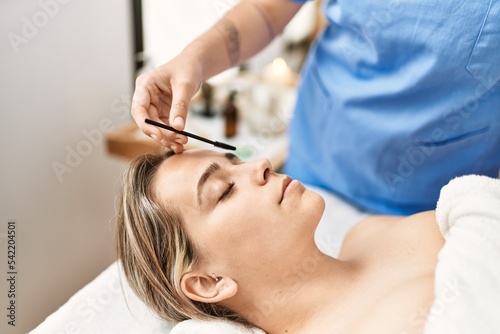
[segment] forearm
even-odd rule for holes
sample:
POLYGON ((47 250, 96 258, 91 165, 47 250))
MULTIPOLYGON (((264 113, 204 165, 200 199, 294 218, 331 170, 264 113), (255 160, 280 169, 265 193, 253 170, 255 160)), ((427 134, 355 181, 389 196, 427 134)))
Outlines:
POLYGON ((240 64, 264 48, 276 35, 280 33, 286 25, 300 8, 300 4, 294 3, 287 0, 242 0, 210 29, 188 45, 180 55, 189 59, 194 63, 201 66, 203 81, 226 69, 240 64))

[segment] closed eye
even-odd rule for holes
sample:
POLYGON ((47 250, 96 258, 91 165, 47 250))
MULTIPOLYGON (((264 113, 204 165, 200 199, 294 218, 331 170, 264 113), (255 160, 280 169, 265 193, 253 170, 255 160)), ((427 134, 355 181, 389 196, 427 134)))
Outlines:
POLYGON ((228 197, 233 189, 235 184, 236 183, 232 182, 228 184, 228 186, 219 199, 219 202, 222 201, 228 197))

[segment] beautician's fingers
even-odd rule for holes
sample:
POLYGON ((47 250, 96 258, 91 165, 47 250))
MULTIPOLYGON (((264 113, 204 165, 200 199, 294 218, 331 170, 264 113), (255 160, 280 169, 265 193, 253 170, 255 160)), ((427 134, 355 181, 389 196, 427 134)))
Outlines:
POLYGON ((136 81, 136 86, 133 97, 132 102, 131 110, 131 114, 140 129, 146 134, 150 133, 154 133, 153 127, 144 122, 145 119, 149 117, 148 113, 148 109, 150 105, 150 97, 148 89, 140 83, 138 78, 136 81), (149 129, 151 131, 145 131, 149 129))
POLYGON ((175 134, 174 140, 170 142, 166 143, 167 142, 163 142, 162 145, 170 148, 176 153, 180 153, 184 150, 184 145, 187 143, 188 139, 185 135, 175 134))
POLYGON ((147 118, 163 123, 168 124, 168 114, 170 107, 170 94, 165 94, 156 84, 155 73, 151 72, 141 76, 137 80, 136 88, 133 99, 131 112, 134 119, 141 130, 146 134, 165 147, 169 147, 175 142, 181 145, 188 140, 186 137, 167 130, 163 130, 152 125, 147 124, 144 120, 147 118))
MULTIPOLYGON (((187 144, 188 140, 187 136, 171 131, 157 127, 154 127, 156 131, 160 131, 162 138, 164 141, 160 143, 164 146, 169 147, 174 142, 181 145, 187 144)), ((168 117, 164 117, 160 116, 157 120, 153 116, 151 119, 164 124, 169 124, 168 117)), ((150 115, 158 115, 158 112, 155 106, 151 106, 151 110, 150 115)))
POLYGON ((202 75, 202 70, 201 66, 196 66, 197 63, 185 57, 176 57, 171 61, 158 67, 153 70, 138 77, 136 81, 136 87, 132 103, 131 113, 139 128, 147 135, 151 137, 165 147, 169 147, 174 146, 177 153, 182 152, 183 146, 188 140, 186 136, 180 135, 168 130, 161 129, 149 124, 145 123, 146 118, 169 125, 178 130, 183 130, 185 126, 189 102, 201 85, 202 75))
POLYGON ((188 140, 187 136, 182 135, 178 134, 177 134, 175 138, 175 141, 176 143, 184 145, 187 144, 188 140))
POLYGON ((160 119, 162 115, 156 106, 157 105, 161 106, 162 102, 158 103, 161 98, 158 97, 164 94, 158 87, 155 82, 155 79, 152 73, 147 73, 138 77, 136 81, 136 86, 132 101, 131 113, 134 119, 141 131, 155 140, 160 143, 164 142, 168 145, 168 141, 174 141, 174 135, 171 140, 168 140, 168 133, 165 139, 164 133, 158 128, 152 125, 145 123, 145 119, 149 118, 154 120, 164 122, 160 119))
POLYGON ((178 143, 174 143, 169 146, 176 154, 184 152, 183 151, 183 145, 177 144, 178 143))
POLYGON ((178 79, 171 81, 172 89, 172 101, 169 114, 169 124, 173 127, 178 130, 184 130, 189 103, 191 99, 194 95, 199 87, 199 84, 197 85, 187 79, 178 79))

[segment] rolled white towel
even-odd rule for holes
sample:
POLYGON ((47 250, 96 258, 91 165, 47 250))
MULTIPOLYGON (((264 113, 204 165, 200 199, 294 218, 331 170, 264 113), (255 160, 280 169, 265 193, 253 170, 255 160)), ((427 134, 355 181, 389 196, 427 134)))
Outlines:
POLYGON ((473 333, 490 334, 499 333, 500 325, 500 263, 500 180, 478 175, 469 175, 453 179, 449 184, 442 188, 436 211, 436 218, 441 232, 446 242, 439 254, 435 277, 435 300, 427 318, 424 334, 461 333, 473 333))
POLYGON ((441 189, 441 191, 436 210, 436 218, 442 235, 446 238, 451 227, 458 222, 460 218, 474 216, 481 219, 483 218, 496 219, 500 219, 500 180, 484 176, 474 175, 466 175, 454 179, 441 189))

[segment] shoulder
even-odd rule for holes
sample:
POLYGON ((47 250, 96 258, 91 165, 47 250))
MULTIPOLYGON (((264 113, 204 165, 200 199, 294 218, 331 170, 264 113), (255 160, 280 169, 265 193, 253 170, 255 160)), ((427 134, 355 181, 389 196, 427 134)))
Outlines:
POLYGON ((338 258, 344 260, 355 258, 361 255, 362 253, 380 251, 381 248, 388 249, 402 250, 401 248, 413 252, 417 249, 428 249, 433 251, 442 247, 443 240, 436 222, 435 211, 428 211, 408 216, 372 216, 356 224, 347 234, 338 258))
POLYGON ((359 222, 351 228, 344 239, 341 250, 339 255, 339 259, 345 260, 356 257, 363 251, 372 244, 374 237, 389 229, 404 218, 400 216, 382 216, 377 215, 375 216, 371 216, 359 222))

